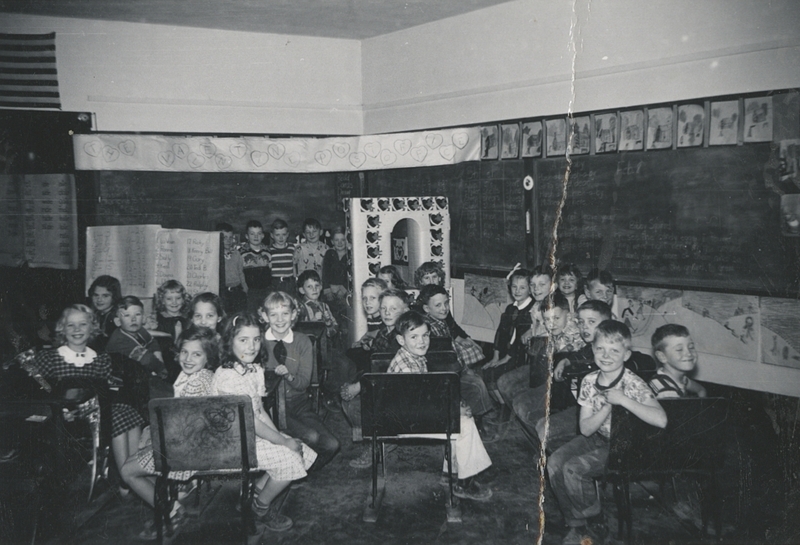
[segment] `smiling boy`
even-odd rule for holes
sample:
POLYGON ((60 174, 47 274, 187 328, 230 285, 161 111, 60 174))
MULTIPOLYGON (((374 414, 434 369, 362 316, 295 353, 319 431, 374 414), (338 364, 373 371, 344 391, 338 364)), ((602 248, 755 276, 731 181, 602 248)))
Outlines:
POLYGON ((163 357, 157 342, 143 326, 144 320, 143 303, 135 296, 126 296, 121 299, 117 306, 115 321, 118 327, 112 334, 106 347, 107 353, 120 353, 140 363, 152 373, 162 378, 167 378, 167 371, 163 362, 163 357))
POLYGON ((305 240, 296 247, 294 255, 294 268, 295 276, 299 276, 303 271, 311 269, 315 270, 322 278, 324 257, 330 248, 324 242, 320 241, 322 230, 320 222, 313 218, 307 218, 303 224, 303 233, 305 240))
POLYGON ((660 366, 655 376, 650 380, 649 385, 659 399, 674 397, 706 397, 706 391, 704 387, 689 376, 695 370, 697 363, 697 352, 692 338, 687 328, 678 324, 666 324, 658 328, 653 334, 651 340, 654 355, 659 362, 660 366))

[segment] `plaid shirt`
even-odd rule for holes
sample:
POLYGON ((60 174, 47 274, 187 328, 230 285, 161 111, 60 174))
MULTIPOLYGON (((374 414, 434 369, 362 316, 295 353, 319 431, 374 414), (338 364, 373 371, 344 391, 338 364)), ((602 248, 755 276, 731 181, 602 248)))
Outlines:
POLYGON ((451 338, 451 334, 449 328, 445 322, 434 317, 429 314, 425 314, 424 318, 429 327, 431 337, 440 337, 451 338))
POLYGON ((405 347, 401 347, 391 362, 387 372, 390 373, 428 373, 426 356, 416 356, 411 354, 405 347))

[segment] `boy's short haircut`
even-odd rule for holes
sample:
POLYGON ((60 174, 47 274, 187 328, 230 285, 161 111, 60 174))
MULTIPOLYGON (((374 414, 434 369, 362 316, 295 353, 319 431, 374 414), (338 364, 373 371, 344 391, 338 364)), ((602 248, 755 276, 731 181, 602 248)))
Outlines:
POLYGON ((340 234, 346 235, 346 231, 343 225, 334 225, 330 230, 331 237, 333 237, 333 235, 340 234))
POLYGON ((612 310, 610 306, 603 301, 597 300, 586 300, 576 310, 576 314, 583 310, 588 310, 593 311, 601 315, 604 320, 612 320, 612 310))
POLYGON ((375 277, 371 277, 364 281, 361 287, 362 292, 366 287, 373 287, 377 288, 381 292, 385 291, 389 288, 385 281, 379 278, 375 277))
POLYGON ((526 283, 529 283, 530 281, 531 274, 529 270, 522 268, 520 268, 515 270, 510 273, 507 279, 507 286, 510 296, 511 294, 511 287, 515 278, 525 278, 526 283))
POLYGON ((608 340, 621 342, 627 350, 631 348, 631 333, 629 329, 624 323, 614 320, 605 320, 597 326, 595 333, 595 342, 602 338, 608 339, 608 340))
POLYGON ((302 227, 304 231, 306 227, 313 227, 321 231, 322 229, 321 224, 317 219, 313 218, 306 218, 303 223, 302 227))
POLYGON ((300 274, 297 281, 297 287, 303 287, 306 282, 310 279, 315 281, 321 283, 321 279, 319 275, 315 270, 311 269, 307 269, 300 274))
POLYGON ((591 281, 597 280, 601 284, 605 286, 609 286, 614 287, 615 283, 613 277, 610 272, 604 269, 592 268, 589 272, 585 280, 585 285, 589 285, 591 281))
POLYGON ((379 299, 381 302, 386 297, 396 297, 403 301, 405 305, 409 306, 409 298, 408 294, 404 291, 396 288, 390 288, 381 292, 379 299))
POLYGON ((427 324, 423 315, 416 311, 411 310, 404 313, 399 317, 395 326, 395 332, 399 335, 403 335, 407 332, 427 324))
POLYGON ((546 276, 552 279, 555 277, 553 269, 548 265, 538 265, 532 270, 530 274, 530 278, 541 275, 546 276))
POLYGON ((431 298, 437 295, 449 295, 447 291, 444 287, 438 285, 430 284, 422 287, 417 298, 418 301, 424 305, 428 304, 431 298))
POLYGON ((232 225, 228 223, 222 222, 221 222, 216 225, 215 229, 216 231, 229 232, 234 232, 234 229, 232 225))
POLYGON ((288 224, 285 220, 278 218, 279 219, 275 219, 271 225, 271 229, 273 232, 280 229, 287 229, 288 231, 288 224))
POLYGON ((248 221, 245 227, 245 231, 249 230, 251 228, 258 228, 262 230, 263 232, 263 226, 260 221, 256 220, 252 220, 248 221))
POLYGON ((544 302, 545 304, 540 305, 540 312, 543 317, 545 312, 558 308, 568 313, 570 312, 570 305, 565 295, 560 292, 556 291, 546 298, 544 302))
POLYGON ((297 301, 292 296, 285 292, 281 291, 272 292, 264 301, 262 308, 265 312, 272 308, 283 306, 288 306, 292 312, 298 309, 297 301))
POLYGON ((138 297, 129 295, 121 298, 117 305, 117 314, 121 311, 127 309, 132 306, 137 306, 144 309, 144 306, 142 302, 138 297))
POLYGON ((440 285, 444 285, 446 275, 443 266, 439 263, 432 261, 428 261, 421 264, 414 273, 414 283, 418 288, 422 288, 422 280, 426 274, 437 274, 439 277, 439 281, 440 285))
POLYGON ((651 343, 653 352, 662 351, 664 347, 665 341, 668 337, 688 337, 691 335, 685 326, 678 324, 671 323, 663 325, 656 329, 651 338, 651 343))

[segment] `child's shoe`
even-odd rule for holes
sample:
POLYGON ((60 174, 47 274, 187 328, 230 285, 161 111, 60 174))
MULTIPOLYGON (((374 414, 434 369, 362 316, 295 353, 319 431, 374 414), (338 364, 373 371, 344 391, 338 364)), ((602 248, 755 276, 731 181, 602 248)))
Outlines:
POLYGON ((280 513, 272 505, 264 506, 255 497, 252 504, 252 510, 256 518, 269 529, 276 532, 288 531, 293 525, 292 519, 280 513))
POLYGON ((453 493, 456 497, 478 501, 486 501, 491 498, 492 492, 490 488, 482 486, 473 478, 463 480, 459 480, 453 487, 453 493))

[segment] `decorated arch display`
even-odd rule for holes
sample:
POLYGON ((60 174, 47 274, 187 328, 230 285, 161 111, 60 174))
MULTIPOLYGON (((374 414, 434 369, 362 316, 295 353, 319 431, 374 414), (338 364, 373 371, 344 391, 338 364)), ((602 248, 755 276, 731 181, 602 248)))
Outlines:
POLYGON ((393 263, 392 232, 398 224, 405 221, 406 257, 409 271, 413 272, 422 262, 431 261, 439 263, 445 272, 445 285, 450 286, 450 218, 447 198, 442 196, 421 196, 417 197, 393 197, 353 198, 345 200, 345 210, 347 219, 348 239, 353 249, 352 272, 354 291, 354 326, 351 333, 354 339, 360 338, 367 330, 366 317, 360 304, 360 287, 367 278, 376 276, 381 267, 393 263))

